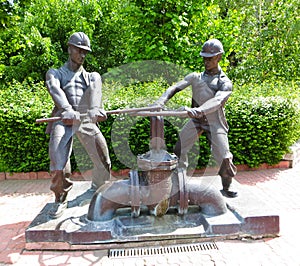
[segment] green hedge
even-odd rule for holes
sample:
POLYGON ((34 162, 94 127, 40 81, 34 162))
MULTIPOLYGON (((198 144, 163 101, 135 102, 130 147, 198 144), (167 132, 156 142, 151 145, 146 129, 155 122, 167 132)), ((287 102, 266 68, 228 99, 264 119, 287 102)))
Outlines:
MULTIPOLYGON (((275 85, 261 84, 241 87, 236 89, 226 106, 227 119, 230 127, 229 138, 232 153, 236 164, 245 164, 254 167, 264 163, 275 164, 279 162, 288 149, 299 137, 300 130, 298 101, 295 96, 300 94, 298 85, 281 84, 281 91, 287 91, 280 96, 273 96, 275 85)), ((49 167, 48 148, 49 136, 44 133, 46 124, 35 124, 37 118, 49 116, 52 108, 52 101, 43 83, 33 84, 21 84, 16 82, 11 84, 10 88, 0 89, 0 95, 2 103, 0 109, 0 171, 10 172, 47 171, 49 167)), ((149 119, 115 115, 109 116, 108 120, 100 124, 100 128, 107 140, 114 170, 130 167, 134 167, 136 155, 149 151, 149 119), (131 152, 126 148, 130 147, 131 152)), ((108 82, 104 83, 104 103, 106 110, 142 106, 146 106, 158 98, 169 84, 159 80, 152 82, 137 82, 124 86, 108 82)), ((167 148, 171 152, 177 139, 178 131, 186 121, 184 119, 174 118, 168 118, 165 122, 165 136, 167 148)), ((73 169, 87 169, 90 164, 78 143, 75 140, 74 147, 75 152, 72 158, 73 169)), ((209 162, 210 150, 205 136, 200 137, 200 150, 196 147, 199 156, 197 167, 203 167, 209 162)), ((187 89, 177 95, 168 103, 167 107, 173 109, 185 105, 190 105, 191 89, 187 89)))
POLYGON ((247 99, 238 97, 233 99, 227 106, 227 115, 230 128, 229 137, 231 150, 235 157, 234 161, 238 164, 246 164, 252 167, 256 167, 263 163, 267 163, 271 165, 278 163, 282 157, 288 150, 289 146, 291 146, 299 136, 299 110, 292 100, 278 96, 271 96, 267 97, 256 97, 247 99))
POLYGON ((0 163, 1 171, 12 172, 22 172, 43 170, 47 170, 49 166, 47 147, 48 136, 44 132, 44 125, 40 126, 35 123, 35 119, 39 117, 48 116, 52 103, 47 91, 46 91, 42 82, 37 85, 25 83, 21 84, 16 82, 10 85, 10 87, 0 91, 1 104, 0 113, 0 132, 1 136, 0 141, 0 163))

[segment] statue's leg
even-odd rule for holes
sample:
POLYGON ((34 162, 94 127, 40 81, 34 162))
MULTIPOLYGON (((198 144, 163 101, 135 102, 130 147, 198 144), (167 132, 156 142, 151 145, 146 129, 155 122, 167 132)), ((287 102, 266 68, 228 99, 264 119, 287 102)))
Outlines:
POLYGON ((191 119, 184 126, 179 134, 179 138, 175 145, 174 152, 176 154, 179 159, 179 163, 178 163, 180 168, 187 168, 188 164, 188 153, 199 138, 203 131, 198 123, 191 119))
POLYGON ((69 127, 67 127, 60 123, 58 123, 53 126, 53 128, 51 132, 49 145, 50 167, 51 174, 52 178, 52 182, 50 188, 54 192, 55 198, 55 203, 49 214, 52 218, 56 218, 62 215, 63 211, 67 206, 67 194, 71 189, 73 184, 70 178, 70 170, 69 159, 71 154, 72 144, 72 129, 69 127))
POLYGON ((236 197, 238 193, 232 190, 232 179, 236 174, 237 170, 235 165, 233 163, 233 156, 229 150, 228 138, 226 133, 216 133, 212 134, 208 134, 211 144, 212 154, 218 165, 219 169, 218 174, 221 176, 223 189, 221 191, 223 195, 230 197, 236 197))
POLYGON ((77 135, 93 163, 94 167, 93 169, 92 188, 96 190, 108 180, 109 180, 111 176, 110 174, 111 164, 107 144, 105 139, 100 130, 97 134, 93 135, 89 135, 82 133, 78 132, 77 135))
POLYGON ((53 171, 52 176, 53 176, 52 181, 52 185, 51 183, 50 189, 54 192, 55 196, 55 202, 60 203, 64 203, 66 202, 66 198, 68 193, 71 189, 73 185, 72 180, 71 182, 70 178, 65 175, 63 170, 55 170, 57 171, 53 171))

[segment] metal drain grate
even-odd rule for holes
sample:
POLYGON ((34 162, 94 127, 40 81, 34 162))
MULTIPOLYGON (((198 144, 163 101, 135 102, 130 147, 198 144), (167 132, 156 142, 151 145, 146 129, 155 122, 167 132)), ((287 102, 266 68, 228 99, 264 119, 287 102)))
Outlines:
POLYGON ((113 258, 128 257, 149 256, 165 254, 176 253, 196 252, 203 251, 214 250, 218 250, 218 248, 215 242, 207 242, 203 243, 192 244, 176 245, 165 246, 151 247, 141 248, 119 249, 113 249, 109 250, 108 258, 109 257, 113 258))

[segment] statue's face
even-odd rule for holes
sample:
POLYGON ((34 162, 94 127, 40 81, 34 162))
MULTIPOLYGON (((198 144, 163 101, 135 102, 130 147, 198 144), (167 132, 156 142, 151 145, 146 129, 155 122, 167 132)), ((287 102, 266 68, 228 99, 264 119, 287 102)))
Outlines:
POLYGON ((216 68, 218 68, 218 63, 220 60, 220 55, 215 55, 217 56, 209 57, 203 57, 205 69, 206 71, 210 71, 216 68))
POLYGON ((84 62, 86 56, 88 52, 88 51, 77 47, 72 45, 70 45, 68 50, 69 52, 70 59, 75 63, 79 65, 82 65, 84 62))

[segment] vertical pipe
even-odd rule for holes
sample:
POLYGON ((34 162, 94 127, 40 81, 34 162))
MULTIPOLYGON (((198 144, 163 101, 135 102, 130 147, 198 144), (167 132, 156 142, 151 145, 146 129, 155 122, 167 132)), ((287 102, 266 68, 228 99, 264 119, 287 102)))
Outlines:
POLYGON ((153 150, 160 150, 164 148, 165 147, 164 132, 164 120, 162 116, 153 116, 155 117, 150 117, 150 149, 153 150))

